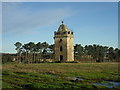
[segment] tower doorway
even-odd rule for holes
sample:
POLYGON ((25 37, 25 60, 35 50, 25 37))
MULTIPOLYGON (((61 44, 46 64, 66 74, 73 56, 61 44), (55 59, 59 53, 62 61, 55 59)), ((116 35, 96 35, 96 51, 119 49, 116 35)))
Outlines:
POLYGON ((63 55, 60 55, 60 61, 63 61, 63 55))

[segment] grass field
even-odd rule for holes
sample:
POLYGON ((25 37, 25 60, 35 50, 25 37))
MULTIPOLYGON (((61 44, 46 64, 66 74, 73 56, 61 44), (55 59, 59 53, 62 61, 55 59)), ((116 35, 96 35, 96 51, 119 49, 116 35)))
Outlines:
MULTIPOLYGON (((22 88, 26 89, 35 88, 110 88, 106 86, 108 85, 108 86, 112 84, 110 83, 109 83, 106 85, 99 85, 99 84, 103 84, 107 81, 111 81, 120 82, 120 73, 118 70, 118 65, 120 65, 120 63, 41 63, 39 64, 3 64, 2 73, 3 77, 2 78, 3 82, 2 85, 3 88, 22 88), (92 83, 100 83, 98 84, 94 84, 92 83)), ((115 86, 111 88, 116 88, 120 89, 119 85, 115 86)))

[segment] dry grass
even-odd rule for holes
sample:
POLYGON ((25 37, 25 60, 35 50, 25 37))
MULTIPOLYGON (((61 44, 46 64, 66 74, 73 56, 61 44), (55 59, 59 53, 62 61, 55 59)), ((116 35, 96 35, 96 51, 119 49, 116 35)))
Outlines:
MULTIPOLYGON (((119 76, 120 78, 120 73, 118 70, 118 65, 120 65, 120 63, 41 63, 39 64, 3 64, 2 70, 3 72, 3 86, 4 88, 17 87, 22 87, 25 85, 29 85, 30 83, 30 88, 32 84, 33 86, 31 87, 47 87, 62 88, 66 87, 71 88, 71 86, 78 87, 94 87, 89 83, 91 82, 95 82, 99 81, 106 80, 120 81, 119 76), (83 78, 89 81, 86 82, 86 81, 79 83, 70 83, 70 81, 65 79, 64 77, 78 77, 83 78), (60 76, 58 77, 51 77, 47 74, 54 75, 60 76)), ((27 88, 29 87, 24 86, 27 88)))
POLYGON ((106 74, 107 73, 112 73, 110 72, 116 73, 120 73, 118 70, 118 65, 120 65, 120 63, 42 63, 40 64, 4 64, 2 69, 4 70, 2 71, 7 70, 8 70, 12 72, 27 72, 40 73, 44 73, 59 74, 79 74, 86 73, 86 74, 90 72, 97 73, 102 73, 102 72, 106 74))

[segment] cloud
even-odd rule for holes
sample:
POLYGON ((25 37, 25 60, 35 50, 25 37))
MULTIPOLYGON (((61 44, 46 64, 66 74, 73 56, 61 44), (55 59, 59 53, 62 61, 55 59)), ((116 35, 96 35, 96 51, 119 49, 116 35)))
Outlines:
POLYGON ((39 28, 47 26, 53 24, 62 19, 66 17, 68 17, 72 15, 72 14, 69 8, 61 8, 51 9, 39 10, 42 8, 40 8, 36 10, 31 9, 31 7, 24 7, 25 4, 21 3, 3 3, 3 32, 4 34, 8 33, 17 34, 23 32, 27 32, 32 31, 36 28, 39 27, 39 28))

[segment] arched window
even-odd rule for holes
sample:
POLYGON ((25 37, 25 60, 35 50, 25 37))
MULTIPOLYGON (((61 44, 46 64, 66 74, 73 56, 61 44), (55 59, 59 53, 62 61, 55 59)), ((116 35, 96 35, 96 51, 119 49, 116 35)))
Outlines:
POLYGON ((70 34, 70 32, 67 33, 70 34))
POLYGON ((60 51, 63 51, 63 49, 61 45, 60 47, 60 51))
POLYGON ((61 40, 60 38, 59 43, 62 42, 62 38, 61 40))
POLYGON ((70 33, 73 34, 73 32, 70 33))

